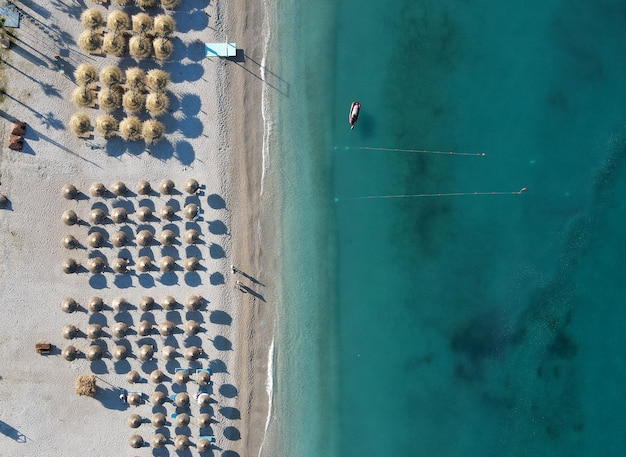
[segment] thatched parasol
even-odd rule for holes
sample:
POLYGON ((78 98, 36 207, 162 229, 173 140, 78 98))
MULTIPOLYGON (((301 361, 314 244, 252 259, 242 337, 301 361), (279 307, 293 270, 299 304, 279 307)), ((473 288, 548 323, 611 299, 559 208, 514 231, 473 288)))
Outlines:
POLYGON ((142 296, 139 301, 138 304, 139 309, 143 311, 149 311, 153 309, 155 305, 155 301, 153 297, 147 296, 142 296))
MULTIPOLYGON (((162 244, 167 246, 171 245, 175 242, 176 238, 175 234, 172 230, 166 229, 161 232, 159 236, 159 239, 162 244)), ((161 215, 163 219, 167 220, 171 219, 171 216, 167 217, 163 217, 163 215, 161 215)))
POLYGON ((161 302, 161 305, 164 310, 173 310, 176 306, 177 303, 174 297, 170 295, 168 295, 163 298, 161 302))
POLYGON ((96 361, 101 359, 103 355, 103 351, 101 347, 97 344, 93 344, 88 347, 88 348, 85 354, 86 354, 86 358, 90 361, 96 361))
POLYGON ((159 187, 159 192, 164 195, 170 195, 173 193, 175 186, 174 182, 170 179, 165 179, 160 182, 159 187))
POLYGON ((69 200, 74 199, 76 199, 78 195, 78 191, 76 187, 72 184, 67 184, 63 185, 61 192, 63 197, 69 200))
POLYGON ((186 384, 189 380, 189 375, 187 371, 182 369, 177 371, 176 372, 174 376, 174 382, 177 384, 182 385, 186 384))
POLYGON ((63 246, 68 249, 77 249, 80 245, 78 241, 74 236, 70 235, 66 235, 63 239, 62 242, 63 246))
POLYGON ((142 110, 144 106, 145 99, 143 94, 138 91, 130 90, 125 92, 122 98, 122 104, 126 112, 131 113, 136 113, 142 110))
POLYGON ((185 300, 184 306, 190 311, 198 311, 202 305, 203 301, 203 297, 196 295, 189 295, 185 300))
MULTIPOLYGON (((150 398, 150 402, 155 406, 160 406, 164 404, 168 397, 165 392, 159 391, 155 391, 150 398)), ((165 416, 161 413, 155 413, 152 418, 152 425, 158 428, 165 424, 165 416), (157 422, 155 424, 155 416, 159 415, 163 416, 163 423, 157 422)))
POLYGON ((111 237, 111 241, 114 247, 121 247, 126 245, 128 242, 128 238, 125 232, 121 231, 119 231, 114 233, 111 237))
POLYGON ((159 267, 162 272, 172 272, 176 268, 176 264, 174 259, 172 257, 168 256, 163 256, 159 261, 159 267))
POLYGON ((88 243, 90 247, 95 248, 99 248, 103 246, 105 242, 104 237, 101 232, 94 232, 88 235, 88 243))
POLYGON ((146 246, 150 244, 153 240, 153 234, 148 230, 144 229, 139 232, 136 237, 136 241, 138 245, 142 246, 146 246))
POLYGON ((190 418, 188 414, 185 413, 181 413, 177 415, 175 419, 175 423, 176 427, 181 427, 179 428, 185 427, 189 424, 190 420, 190 418))
POLYGON ((120 122, 119 126, 120 132, 120 136, 124 139, 128 141, 137 141, 141 139, 141 129, 142 125, 141 121, 138 117, 134 116, 130 116, 125 118, 120 122))
POLYGON ((89 215, 89 219, 92 224, 103 224, 106 219, 106 214, 104 210, 100 208, 95 208, 91 210, 89 215))
POLYGON ((162 357, 166 360, 170 360, 175 359, 178 354, 176 349, 172 346, 164 346, 161 351, 161 353, 162 357))
POLYGON ((91 397, 95 396, 97 388, 96 383, 96 379, 95 375, 82 375, 77 377, 75 385, 75 391, 78 395, 91 397))
POLYGON ((130 0, 112 0, 117 4, 123 6, 127 5, 132 1, 130 0))
POLYGON ((102 49, 106 54, 110 54, 118 57, 123 55, 125 51, 126 45, 126 41, 125 37, 121 34, 107 33, 104 37, 102 45, 102 49))
POLYGON ((106 194, 107 189, 106 188, 103 183, 99 182, 95 182, 90 186, 89 193, 94 197, 104 197, 106 194))
POLYGON ((159 326, 159 333, 163 336, 167 336, 172 335, 176 327, 174 323, 170 321, 167 320, 162 322, 159 326))
POLYGON ((185 260, 184 265, 185 270, 190 272, 193 271, 197 271, 200 266, 200 262, 198 258, 194 257, 190 257, 185 260))
POLYGON ((209 451, 211 448, 211 442, 206 438, 202 438, 198 440, 197 445, 196 445, 199 452, 201 453, 209 451))
POLYGON ((111 65, 105 67, 100 71, 99 78, 100 81, 103 86, 110 88, 117 86, 123 83, 124 74, 122 72, 119 67, 111 65))
POLYGON ((191 220, 192 220, 197 216, 198 212, 198 207, 195 203, 190 203, 185 206, 183 210, 183 214, 186 219, 191 220))
POLYGON ((75 312, 78 308, 78 304, 73 298, 69 297, 64 297, 66 298, 63 298, 60 305, 63 312, 67 313, 71 313, 75 312))
POLYGON ((153 26, 153 20, 151 16, 145 13, 139 13, 132 16, 132 29, 134 33, 138 34, 142 33, 144 34, 152 30, 153 26))
POLYGON ((199 184, 197 180, 193 178, 190 178, 185 181, 183 188, 187 193, 191 194, 195 194, 199 188, 199 184))
POLYGON ((188 436, 184 435, 176 435, 175 440, 174 438, 175 449, 183 451, 188 449, 190 445, 190 441, 188 436))
POLYGON ((204 428, 210 426, 211 422, 211 417, 210 415, 206 413, 202 413, 197 416, 197 424, 200 428, 204 428))
POLYGON ((185 233, 183 237, 184 241, 188 244, 195 244, 199 241, 200 237, 199 232, 194 229, 190 229, 185 232, 185 233))
POLYGON ((118 224, 121 223, 126 222, 128 218, 128 214, 125 208, 121 207, 116 207, 111 210, 111 218, 114 222, 118 224))
POLYGON ((138 209, 136 213, 138 221, 144 222, 150 220, 152 216, 152 211, 149 207, 145 206, 143 206, 139 208, 138 209))
POLYGON ((79 352, 73 345, 67 345, 69 346, 65 346, 61 353, 62 356, 65 360, 70 361, 74 360, 77 356, 78 356, 79 352))
POLYGON ((152 437, 151 442, 152 446, 155 448, 160 448, 164 447, 167 442, 167 438, 161 433, 157 433, 152 437))
POLYGON ((129 443, 132 448, 140 448, 144 445, 144 441, 142 437, 140 435, 134 434, 129 439, 129 443))
POLYGON ((90 30, 85 30, 79 35, 78 42, 79 47, 86 53, 96 53, 102 46, 102 37, 90 30))
POLYGON ((145 81, 148 88, 155 92, 163 92, 167 86, 169 82, 169 74, 163 70, 157 69, 152 69, 147 72, 145 81))
POLYGON ((115 110, 121 107, 122 99, 121 93, 118 89, 114 88, 104 88, 99 91, 98 96, 98 102, 100 109, 106 112, 110 112, 115 110))
POLYGON ((150 381, 156 384, 162 383, 164 379, 164 373, 160 370, 156 369, 158 370, 153 370, 150 374, 150 381))
POLYGON ((201 327, 200 323, 194 320, 190 320, 185 323, 185 333, 188 335, 195 335, 200 331, 201 327))
POLYGON ((141 195, 149 195, 152 190, 151 187, 150 183, 146 180, 145 179, 139 181, 136 188, 137 189, 137 193, 141 195))
POLYGON ((192 346, 185 349, 184 356, 185 359, 190 361, 197 360, 203 352, 203 350, 202 349, 195 346, 192 346))
POLYGON ((130 428, 137 428, 142 424, 143 420, 141 416, 137 414, 132 414, 127 418, 127 423, 130 428))
POLYGON ((169 105, 169 98, 164 93, 160 92, 152 92, 146 96, 145 106, 149 113, 153 116, 158 116, 166 112, 169 105))
POLYGON ((176 8, 180 5, 180 0, 161 0, 161 4, 162 8, 168 10, 172 10, 176 8))
POLYGON ((211 400, 210 395, 206 392, 202 392, 204 393, 199 393, 197 400, 200 407, 209 406, 211 402, 211 400))
POLYGON ((80 17, 80 19, 85 29, 89 29, 93 30, 102 26, 104 22, 103 13, 98 9, 90 8, 85 10, 84 10, 80 17))
POLYGON ((143 70, 137 67, 132 67, 127 69, 125 73, 126 77, 126 86, 130 89, 134 89, 140 92, 144 90, 145 84, 145 74, 143 70))
POLYGON ((150 9, 155 8, 157 4, 157 0, 136 0, 136 3, 140 8, 145 9, 150 9))
POLYGON ((98 116, 96 120, 96 125, 95 129, 99 135, 107 139, 112 138, 116 136, 119 128, 117 120, 111 115, 107 115, 98 116))
POLYGON ((120 181, 115 181, 111 186, 111 191, 117 196, 121 196, 125 195, 128 191, 128 189, 124 182, 120 181))
POLYGON ((127 357, 128 353, 128 350, 126 346, 120 345, 118 345, 114 347, 113 354, 114 359, 119 360, 123 360, 127 357))
POLYGON ((113 335, 113 336, 117 338, 121 338, 125 337, 128 330, 128 326, 126 323, 122 322, 118 322, 113 325, 111 331, 113 335))
POLYGON ((87 269, 93 274, 100 274, 104 271, 106 267, 106 263, 103 258, 99 257, 96 257, 88 259, 87 264, 87 269))
POLYGON ((73 115, 70 119, 69 124, 70 129, 73 134, 78 137, 88 137, 91 130, 91 123, 89 118, 86 114, 82 113, 78 113, 73 115))
POLYGON ((166 37, 158 37, 153 40, 152 46, 153 45, 154 54, 156 59, 161 61, 166 60, 170 57, 173 51, 173 43, 166 37))
POLYGON ((75 88, 72 94, 71 98, 73 103, 78 107, 89 107, 93 106, 96 96, 95 92, 85 86, 80 86, 75 88))
POLYGON ((211 380, 211 375, 209 372, 205 371, 200 371, 197 376, 197 381, 200 386, 206 386, 211 380))
POLYGON ((154 19, 153 26, 154 32, 157 37, 166 37, 170 35, 174 32, 175 28, 175 22, 173 18, 169 15, 165 14, 160 14, 162 15, 157 15, 154 19))
POLYGON ((160 122, 156 120, 150 119, 143 122, 142 128, 142 135, 146 143, 149 144, 156 143, 162 139, 164 131, 164 125, 160 122))
POLYGON ((145 344, 140 347, 137 355, 138 355, 139 360, 145 362, 153 358, 154 350, 152 346, 148 344, 145 344))
POLYGON ((63 338, 68 339, 73 339, 77 337, 79 330, 76 326, 70 324, 63 326, 62 334, 63 338))
POLYGON ((62 269, 64 273, 68 274, 75 273, 78 269, 80 267, 80 263, 76 261, 77 260, 70 258, 68 258, 63 261, 62 265, 62 269))
POLYGON ((129 304, 127 300, 125 298, 121 297, 116 297, 111 303, 112 308, 117 312, 124 312, 128 306, 129 304))
POLYGON ((101 297, 93 296, 95 297, 91 297, 88 301, 87 307, 89 311, 93 313, 97 313, 102 311, 104 307, 104 303, 102 298, 101 297))
POLYGON ((189 396, 186 392, 179 392, 175 397, 174 403, 179 407, 184 407, 188 406, 190 401, 189 396))
POLYGON ((129 15, 124 12, 119 10, 115 10, 110 13, 107 18, 107 28, 115 32, 118 30, 126 30, 130 28, 131 22, 129 15))
POLYGON ((140 393, 136 392, 132 392, 128 394, 127 400, 130 405, 136 406, 142 403, 143 397, 144 396, 140 393))
POLYGON ((87 337, 91 339, 99 339, 102 334, 102 326, 99 324, 90 324, 87 328, 86 333, 87 337))
POLYGON ((131 384, 139 382, 141 379, 140 375, 139 374, 136 370, 132 370, 127 373, 126 378, 127 382, 131 383, 131 384))
POLYGON ((150 334, 152 330, 152 325, 149 321, 145 320, 141 320, 143 321, 140 321, 137 327, 137 333, 141 336, 146 336, 150 334))
POLYGON ((87 63, 83 63, 78 65, 78 66, 74 72, 74 76, 76 83, 80 86, 87 86, 93 83, 97 80, 98 75, 97 70, 93 65, 87 63))
POLYGON ((151 40, 147 37, 134 36, 129 39, 129 52, 132 57, 137 58, 147 58, 151 56, 153 50, 151 40))
POLYGON ((114 272, 120 274, 124 274, 128 272, 128 260, 124 258, 117 258, 112 261, 111 266, 114 272))
POLYGON ((136 267, 138 271, 142 272, 146 272, 151 270, 152 268, 152 261, 149 257, 145 256, 141 256, 137 261, 136 267))

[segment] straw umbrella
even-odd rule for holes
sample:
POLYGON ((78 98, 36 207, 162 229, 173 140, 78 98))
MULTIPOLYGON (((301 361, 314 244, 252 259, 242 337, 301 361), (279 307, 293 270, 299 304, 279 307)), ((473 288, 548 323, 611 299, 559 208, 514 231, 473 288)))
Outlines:
POLYGON ((177 384, 182 385, 186 384, 189 380, 189 374, 184 370, 177 370, 174 376, 174 382, 177 384))
POLYGON ((149 15, 142 12, 132 16, 132 29, 134 33, 139 34, 145 34, 153 29, 153 18, 149 15))
POLYGON ((127 382, 132 383, 130 384, 139 382, 141 378, 139 374, 136 370, 132 370, 127 373, 126 378, 127 382))
POLYGON ((137 5, 141 8, 144 9, 148 9, 155 8, 157 4, 157 0, 136 0, 137 5))
POLYGON ((140 348, 138 352, 138 358, 142 361, 144 362, 149 360, 153 358, 154 350, 152 346, 147 344, 143 344, 140 348))
POLYGON ((210 450, 211 448, 211 442, 206 438, 202 438, 198 440, 197 444, 197 448, 200 453, 206 452, 210 450))
POLYGON ((190 311, 198 311, 202 305, 203 300, 201 296, 195 295, 189 295, 185 300, 184 306, 190 311))
POLYGON ((176 8, 180 5, 180 0, 161 0, 161 4, 162 8, 168 10, 172 10, 176 8))
POLYGON ((162 383, 164 379, 164 373, 160 370, 156 369, 158 370, 153 370, 150 374, 150 381, 156 384, 162 383))
POLYGON ((170 360, 175 359, 178 354, 176 350, 177 349, 172 346, 166 346, 162 348, 161 353, 162 357, 166 360, 170 360))
POLYGON ((80 267, 80 263, 78 263, 75 259, 69 258, 63 261, 62 265, 62 269, 64 273, 68 274, 75 273, 78 269, 80 267))
POLYGON ((211 380, 211 375, 209 372, 205 371, 201 371, 198 375, 197 377, 197 381, 200 386, 204 386, 208 384, 211 380))
POLYGON ((204 428, 209 426, 211 423, 211 419, 210 415, 206 413, 202 413, 197 416, 197 424, 200 428, 204 428))
POLYGON ((121 6, 123 6, 127 5, 132 1, 130 0, 114 0, 115 3, 121 6))
POLYGON ((120 132, 120 136, 124 139, 128 141, 136 141, 141 139, 141 129, 142 125, 141 121, 138 117, 134 116, 130 116, 125 118, 120 122, 119 126, 120 132))
POLYGON ((118 57, 124 54, 126 43, 125 37, 122 35, 118 35, 114 33, 107 33, 104 37, 102 45, 102 49, 106 54, 110 54, 118 57))
POLYGON ((79 35, 78 42, 79 47, 86 53, 94 53, 102 47, 102 37, 91 30, 85 30, 79 35))
POLYGON ((188 414, 184 413, 181 413, 176 416, 175 421, 175 425, 180 428, 185 427, 189 424, 190 420, 190 418, 188 414))
POLYGON ((136 392, 131 392, 128 396, 128 404, 136 406, 142 403, 142 394, 140 394, 136 392))
POLYGON ((82 113, 78 113, 73 115, 70 119, 69 124, 70 129, 73 134, 78 137, 88 137, 91 129, 91 123, 89 118, 86 114, 82 113))
POLYGON ((201 327, 200 323, 194 320, 190 320, 185 323, 185 333, 188 335, 195 335, 200 331, 201 327))
POLYGON ((103 298, 95 296, 91 297, 88 301, 87 307, 90 312, 95 313, 103 311, 104 305, 103 298))
POLYGON ((88 259, 87 263, 87 267, 89 271, 93 274, 101 274, 104 270, 106 266, 106 263, 103 258, 99 257, 96 257, 88 259))
POLYGON ((94 197, 104 197, 106 194, 107 189, 106 188, 103 183, 99 182, 95 182, 90 186, 89 193, 94 197))
POLYGON ((173 296, 168 295, 163 298, 161 302, 161 305, 164 310, 173 310, 176 306, 177 302, 173 296))
POLYGON ((101 27, 104 22, 103 16, 100 10, 93 8, 88 9, 84 10, 80 17, 80 19, 85 29, 89 29, 92 30, 101 27))
POLYGON ((128 238, 125 232, 121 231, 119 231, 114 233, 111 237, 111 241, 114 247, 121 247, 126 245, 128 242, 128 238))
POLYGON ((185 392, 179 392, 175 397, 174 403, 179 407, 185 407, 189 405, 189 395, 185 392))
POLYGON ((146 96, 145 106, 151 116, 158 116, 166 112, 169 105, 169 98, 163 93, 152 92, 146 96))
POLYGON ((137 270, 141 272, 146 272, 151 270, 152 266, 152 261, 149 257, 145 256, 143 256, 138 259, 137 264, 137 270))
POLYGON ((126 323, 122 322, 118 322, 113 325, 113 326, 111 330, 114 337, 118 338, 122 338, 125 337, 128 330, 128 326, 126 323))
POLYGON ((184 353, 184 358, 189 361, 197 360, 203 352, 202 349, 195 346, 187 347, 184 353))
POLYGON ((128 215, 126 209, 122 207, 116 207, 111 210, 111 218, 114 222, 119 224, 124 222, 128 219, 128 215))
POLYGON ((115 360, 124 360, 127 356, 128 351, 126 346, 121 345, 117 345, 114 349, 112 354, 115 360))
POLYGON ((154 39, 152 44, 153 46, 155 58, 158 60, 165 60, 169 58, 173 51, 173 43, 166 37, 158 37, 154 39))
POLYGON ((62 331, 62 334, 63 338, 68 339, 73 339, 77 337, 79 330, 76 326, 69 324, 65 325, 62 331))
POLYGON ((102 85, 111 88, 118 85, 122 84, 124 75, 118 67, 111 65, 105 67, 101 70, 99 75, 99 79, 102 85))
POLYGON ((103 246, 104 244, 104 236, 99 232, 94 232, 88 235, 88 243, 90 247, 95 248, 99 248, 103 246))
POLYGON ((159 263, 159 267, 162 272, 171 272, 175 270, 176 264, 173 258, 169 256, 165 256, 160 259, 159 263))
POLYGON ((147 180, 143 179, 138 182, 136 189, 137 189, 137 193, 141 195, 149 195, 152 190, 150 184, 147 180))
POLYGON ((142 437, 140 435, 134 434, 129 439, 129 443, 132 448, 140 448, 144 445, 144 441, 142 437))
POLYGON ((103 224, 106 218, 106 213, 100 208, 95 208, 91 210, 89 215, 89 219, 92 224, 103 224))
POLYGON ((190 229, 185 232, 185 233, 183 237, 184 241, 188 244, 196 244, 199 240, 199 233, 194 229, 190 229))
POLYGON ((155 92, 163 92, 169 82, 169 74, 163 70, 157 69, 152 69, 147 72, 145 81, 148 88, 155 92))
POLYGON ((191 194, 195 194, 199 188, 199 184, 197 180, 193 178, 190 178, 185 181, 183 188, 187 193, 191 194))
MULTIPOLYGON (((142 129, 142 135, 146 143, 149 144, 156 143, 162 139, 164 131, 164 125, 160 122, 156 120, 150 119, 143 122, 142 129)), ((147 96, 150 97, 150 95, 147 96)))
POLYGON ((143 70, 137 67, 132 67, 127 69, 125 73, 126 77, 126 85, 129 89, 133 89, 142 92, 145 86, 145 74, 143 70))
POLYGON ((116 297, 111 303, 112 308, 117 312, 124 312, 128 306, 129 304, 127 300, 125 298, 121 297, 116 297))
POLYGON ((132 414, 127 418, 127 423, 130 428, 137 428, 142 424, 143 420, 141 416, 137 414, 132 414))
POLYGON ((72 199, 76 199, 78 195, 78 191, 76 187, 72 184, 67 183, 63 186, 61 191, 62 195, 65 199, 71 200, 72 199))
POLYGON ((163 336, 167 336, 172 335, 176 327, 174 323, 168 320, 162 322, 159 326, 159 333, 163 336))
POLYGON ((151 56, 152 52, 152 47, 150 39, 148 37, 136 36, 132 36, 129 41, 129 52, 132 57, 137 58, 147 58, 151 56))
POLYGON ((196 204, 190 203, 185 206, 183 210, 183 215, 186 219, 191 220, 192 220, 197 216, 198 212, 198 207, 196 204))
POLYGON ((69 297, 65 297, 61 302, 61 308, 63 312, 67 313, 71 313, 75 312, 78 308, 78 304, 73 298, 69 297))
POLYGON ((67 345, 69 346, 65 346, 61 353, 62 356, 65 360, 70 361, 74 360, 77 356, 78 356, 79 352, 73 345, 67 345))
POLYGON ((94 91, 90 89, 86 86, 80 86, 75 88, 72 94, 71 98, 73 103, 78 107, 89 107, 93 105, 96 95, 94 91))
POLYGON ((148 230, 143 229, 139 232, 136 237, 137 244, 141 246, 146 246, 150 244, 153 240, 153 234, 148 230))
POLYGON ((102 326, 99 324, 90 324, 87 328, 86 333, 88 338, 93 339, 99 339, 102 334, 102 326))
POLYGON ((96 68, 92 65, 87 63, 83 63, 78 65, 78 66, 74 72, 74 76, 76 83, 80 86, 87 86, 93 83, 97 80, 98 74, 96 68))
POLYGON ((68 249, 76 249, 79 247, 79 243, 77 239, 73 236, 71 235, 67 235, 63 238, 62 242, 63 246, 68 249))
MULTIPOLYGON (((166 416, 162 413, 158 412, 158 413, 153 414, 151 419, 151 423, 153 427, 158 428, 163 427, 166 423, 166 416)), ((166 399, 167 395, 163 392, 159 391, 155 391, 151 398, 152 404, 157 404, 160 398, 166 399), (154 401, 155 397, 157 400, 157 402, 154 401)), ((162 404, 164 403, 159 403, 162 404)))
POLYGON ((70 226, 78 223, 79 219, 75 211, 71 210, 66 210, 62 215, 62 219, 63 223, 70 226))
POLYGON ((166 229, 161 232, 159 236, 159 239, 162 245, 168 246, 173 244, 177 238, 172 230, 166 229))
POLYGON ((159 187, 159 192, 164 195, 170 195, 173 193, 175 186, 174 182, 170 179, 165 179, 160 182, 159 187))
POLYGON ((208 393, 204 392, 198 396, 198 403, 200 407, 202 407, 210 405, 211 401, 210 395, 208 393))
POLYGON ((128 260, 124 258, 117 258, 113 260, 111 265, 114 272, 120 274, 124 274, 128 272, 128 260))
POLYGON ((124 12, 119 10, 115 10, 110 13, 107 18, 107 27, 115 33, 118 30, 126 30, 130 28, 131 22, 129 15, 124 12))
POLYGON ((106 112, 110 112, 121 107, 122 100, 122 96, 119 90, 115 89, 108 88, 104 88, 99 91, 98 96, 98 102, 100 109, 106 112))
POLYGON ((90 361, 96 361, 101 359, 103 355, 103 351, 101 347, 97 344, 93 344, 88 347, 88 348, 85 354, 87 359, 90 361))
POLYGON ((152 211, 149 207, 145 206, 143 206, 139 208, 138 209, 136 213, 138 221, 144 222, 150 220, 152 216, 152 211))
POLYGON ((119 128, 117 120, 111 115, 108 114, 97 117, 96 122, 96 130, 99 135, 107 139, 112 138, 116 136, 119 128))
POLYGON ((137 329, 137 333, 141 336, 146 336, 150 334, 152 330, 152 325, 149 321, 145 320, 142 320, 138 325, 137 329))
POLYGON ((194 257, 190 257, 185 260, 184 266, 185 270, 190 272, 193 271, 197 271, 200 266, 200 262, 198 258, 194 257))
POLYGON ((128 189, 124 182, 120 181, 116 181, 111 185, 111 189, 114 194, 118 196, 121 196, 125 195, 128 191, 128 189))
POLYGON ((165 14, 155 16, 153 24, 154 32, 157 37, 166 37, 170 35, 174 32, 175 28, 175 22, 173 18, 169 15, 165 14))
MULTIPOLYGON (((155 391, 150 398, 150 402, 155 406, 160 406, 164 404, 167 399, 167 395, 161 391, 155 391)), ((156 413, 152 419, 152 425, 158 428, 165 424, 165 417, 163 414, 163 422, 160 426, 155 424, 155 416, 163 413, 156 413)))
POLYGON ((142 296, 139 301, 138 304, 139 309, 143 311, 149 311, 153 309, 155 305, 155 301, 153 297, 147 296, 142 296))
POLYGON ((122 104, 126 112, 131 113, 137 113, 143 109, 145 100, 143 94, 137 90, 128 90, 122 97, 122 104))
POLYGON ((183 451, 188 449, 190 445, 190 441, 188 436, 184 435, 176 435, 175 440, 174 438, 175 449, 183 451))
POLYGON ((151 442, 153 447, 156 448, 160 448, 164 447, 167 442, 167 438, 161 433, 156 433, 152 438, 151 442))

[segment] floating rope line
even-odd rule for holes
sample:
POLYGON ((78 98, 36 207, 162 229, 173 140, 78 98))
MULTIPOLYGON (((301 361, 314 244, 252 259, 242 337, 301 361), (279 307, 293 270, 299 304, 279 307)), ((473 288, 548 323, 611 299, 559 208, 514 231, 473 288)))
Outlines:
MULTIPOLYGON (((448 155, 473 156, 476 157, 485 157, 487 153, 483 152, 476 153, 474 152, 467 152, 445 151, 426 150, 412 149, 391 148, 373 147, 345 147, 344 150, 359 150, 382 151, 396 152, 417 153, 425 154, 448 155)), ((339 149, 338 147, 335 147, 335 151, 339 149)))
POLYGON ((335 198, 335 202, 347 200, 363 200, 386 199, 415 198, 451 197, 462 196, 485 196, 508 195, 520 195, 528 189, 524 186, 521 190, 512 192, 508 191, 500 192, 467 192, 445 193, 417 194, 386 195, 370 196, 338 198, 335 198))

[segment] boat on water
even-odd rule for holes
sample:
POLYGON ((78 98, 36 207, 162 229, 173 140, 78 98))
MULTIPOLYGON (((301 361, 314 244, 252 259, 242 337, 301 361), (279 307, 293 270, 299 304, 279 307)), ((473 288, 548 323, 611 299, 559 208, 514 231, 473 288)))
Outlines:
POLYGON ((352 102, 350 109, 348 120, 352 130, 353 129, 358 119, 359 114, 361 105, 359 102, 352 102))

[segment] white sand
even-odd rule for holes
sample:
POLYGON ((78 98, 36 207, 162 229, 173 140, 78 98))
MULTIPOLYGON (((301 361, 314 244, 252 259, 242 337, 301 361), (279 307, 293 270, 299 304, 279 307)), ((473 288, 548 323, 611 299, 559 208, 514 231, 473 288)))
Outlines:
MULTIPOLYGON (((62 48, 58 44, 81 33, 81 4, 60 0, 57 8, 17 2, 35 21, 22 20, 16 48, 6 52, 1 70, 8 95, 1 107, 0 191, 10 199, 10 209, 0 211, 0 305, 3 318, 0 322, 0 391, 2 455, 96 455, 167 455, 149 447, 133 450, 127 440, 135 432, 149 442, 156 430, 147 422, 134 431, 125 422, 132 412, 147 418, 155 411, 175 412, 174 404, 155 409, 148 401, 137 407, 124 406, 117 397, 119 387, 142 391, 147 398, 155 389, 154 383, 127 384, 123 375, 131 368, 146 376, 157 367, 171 377, 176 367, 216 367, 211 407, 215 420, 211 428, 217 440, 214 455, 258 455, 267 413, 266 364, 273 323, 270 297, 273 284, 258 275, 263 264, 257 233, 262 135, 259 68, 254 61, 236 62, 204 59, 202 41, 222 41, 226 35, 258 63, 262 56, 260 33, 263 8, 238 0, 225 11, 219 1, 199 10, 185 2, 174 16, 184 29, 176 33, 175 62, 164 65, 174 79, 169 86, 172 112, 162 117, 167 129, 166 140, 153 148, 153 157, 143 151, 143 142, 126 143, 118 139, 107 143, 97 136, 87 141, 74 138, 65 127, 71 114, 78 111, 69 100, 76 84, 57 71, 54 55, 60 54, 67 69, 87 61, 100 68, 107 64, 131 65, 130 60, 85 55, 74 45, 62 48), (85 220, 93 205, 139 207, 139 196, 63 200, 59 189, 70 182, 86 195, 92 182, 103 182, 107 187, 120 179, 134 192, 136 181, 146 178, 156 187, 163 178, 171 178, 182 193, 167 197, 155 194, 149 197, 157 209, 170 200, 182 207, 188 199, 198 201, 203 214, 198 224, 203 244, 198 245, 203 271, 188 276, 180 268, 183 260, 194 252, 183 242, 165 249, 156 241, 149 250, 156 261, 165 254, 178 256, 179 271, 164 277, 157 270, 139 278, 132 265, 130 275, 63 274, 61 260, 72 256, 84 265, 94 249, 66 250, 61 244, 62 236, 73 233, 84 246, 91 226, 65 226, 60 219, 64 210, 73 209, 85 220), (116 364, 108 352, 101 362, 91 363, 82 358, 68 363, 59 354, 44 356, 34 353, 35 342, 51 342, 58 351, 69 343, 84 351, 91 342, 83 336, 68 342, 60 334, 67 323, 85 330, 90 322, 103 322, 106 336, 97 341, 111 351, 116 343, 108 328, 118 319, 132 321, 132 330, 143 317, 158 324, 168 317, 181 329, 188 318, 203 319, 203 332, 190 339, 180 331, 166 341, 179 347, 199 343, 208 355, 191 364, 181 357, 168 363, 159 356, 145 366, 133 356, 126 362, 116 364), (115 297, 124 297, 135 307, 141 296, 152 296, 158 302, 166 295, 172 295, 180 302, 194 293, 209 301, 200 314, 188 313, 181 306, 169 313, 159 307, 147 314, 137 309, 119 315, 109 308, 98 315, 82 310, 68 315, 58 307, 63 297, 73 297, 85 308, 89 297, 101 296, 109 307, 115 297), (24 152, 16 152, 6 149, 10 118, 28 123, 24 152), (78 397, 73 390, 77 375, 97 373, 99 390, 95 398, 78 397), (197 198, 185 194, 181 187, 187 178, 196 178, 203 187, 197 198), (233 288, 236 278, 262 295, 267 302, 233 288), (265 286, 255 285, 249 278, 229 272, 232 262, 265 286)), ((199 387, 193 380, 185 386, 192 398, 190 427, 181 431, 190 435, 192 447, 189 455, 200 455, 194 446, 200 431, 194 420, 200 411, 193 398, 199 387)), ((99 226, 110 235, 124 225, 135 231, 138 222, 131 212, 128 224, 99 226)), ((98 250, 110 263, 121 251, 109 245, 98 250)), ((134 333, 123 340, 136 355, 141 338, 134 333)), ((167 343, 155 330, 150 336, 158 350, 167 343)), ((137 260, 140 248, 135 245, 120 253, 137 260)), ((181 218, 171 224, 182 234, 188 222, 181 218)), ((171 421, 162 432, 173 439, 177 432, 171 421)), ((156 219, 150 224, 158 235, 164 225, 156 219)), ((102 111, 87 109, 92 121, 102 111)), ((169 379, 163 385, 170 394, 173 386, 169 379)), ((176 452, 171 442, 166 446, 170 454, 176 452)), ((157 66, 141 61, 144 69, 157 66)))

